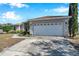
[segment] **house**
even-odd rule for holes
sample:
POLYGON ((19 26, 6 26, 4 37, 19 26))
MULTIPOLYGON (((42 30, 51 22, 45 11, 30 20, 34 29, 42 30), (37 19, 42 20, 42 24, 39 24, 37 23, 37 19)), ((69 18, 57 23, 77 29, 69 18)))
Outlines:
POLYGON ((24 25, 22 24, 16 24, 15 26, 15 30, 18 31, 19 31, 23 30, 24 32, 24 25))
POLYGON ((31 34, 37 36, 67 36, 68 34, 68 19, 72 17, 70 16, 43 16, 45 17, 41 17, 35 18, 30 20, 30 31, 29 29, 30 33, 31 34))
POLYGON ((79 32, 79 22, 78 24, 78 34, 79 32))
POLYGON ((3 33, 2 24, 0 24, 0 34, 3 33))
POLYGON ((0 29, 0 34, 4 33, 3 32, 3 29, 0 29))

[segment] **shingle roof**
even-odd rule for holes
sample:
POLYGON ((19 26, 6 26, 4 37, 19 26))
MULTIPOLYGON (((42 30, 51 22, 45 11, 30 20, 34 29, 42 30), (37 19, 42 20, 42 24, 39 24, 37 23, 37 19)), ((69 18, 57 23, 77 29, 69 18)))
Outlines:
POLYGON ((71 18, 71 16, 42 16, 44 17, 33 18, 35 19, 30 19, 30 21, 32 21, 43 20, 54 19, 60 19, 67 18, 71 18))

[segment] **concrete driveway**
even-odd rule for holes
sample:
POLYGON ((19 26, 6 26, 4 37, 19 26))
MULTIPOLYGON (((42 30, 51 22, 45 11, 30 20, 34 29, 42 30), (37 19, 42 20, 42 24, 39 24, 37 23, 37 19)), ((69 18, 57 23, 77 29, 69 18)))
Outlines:
POLYGON ((68 40, 70 39, 68 39, 63 37, 59 37, 45 36, 40 36, 38 37, 26 37, 26 39, 18 43, 11 47, 4 49, 5 50, 1 52, 0 55, 3 56, 79 56, 79 52, 72 46, 68 40))

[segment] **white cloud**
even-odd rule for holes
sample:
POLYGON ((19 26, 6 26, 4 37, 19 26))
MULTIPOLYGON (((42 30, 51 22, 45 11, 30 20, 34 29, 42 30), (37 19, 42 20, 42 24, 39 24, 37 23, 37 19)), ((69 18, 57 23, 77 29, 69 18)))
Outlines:
POLYGON ((66 7, 61 7, 63 6, 53 9, 54 12, 63 13, 68 12, 68 9, 70 8, 66 7))
POLYGON ((29 5, 21 3, 9 3, 9 4, 12 8, 15 7, 21 8, 24 7, 29 8, 29 5))
POLYGON ((7 11, 9 12, 3 13, 1 17, 3 18, 10 19, 19 19, 21 17, 17 15, 16 16, 15 12, 11 11, 7 11))
POLYGON ((50 9, 45 9, 45 12, 51 12, 60 13, 64 13, 68 12, 68 7, 64 7, 63 6, 59 7, 50 9))

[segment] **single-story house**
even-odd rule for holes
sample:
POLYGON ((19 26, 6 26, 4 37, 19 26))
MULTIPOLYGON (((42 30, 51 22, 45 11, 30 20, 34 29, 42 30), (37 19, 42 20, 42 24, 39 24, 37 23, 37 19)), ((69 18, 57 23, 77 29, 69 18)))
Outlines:
POLYGON ((31 34, 37 36, 68 36, 68 21, 70 17, 71 19, 71 16, 43 16, 45 17, 40 17, 32 19, 30 19, 30 31, 29 29, 30 33, 31 34))
POLYGON ((24 25, 22 24, 16 24, 15 26, 15 30, 18 31, 19 31, 23 30, 24 32, 24 25))
POLYGON ((4 33, 3 32, 3 29, 0 29, 0 34, 4 33))
POLYGON ((78 34, 79 32, 79 22, 78 24, 78 34))

